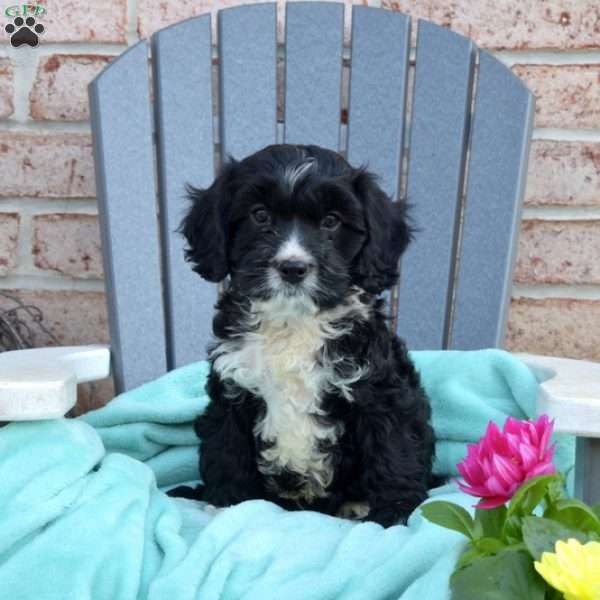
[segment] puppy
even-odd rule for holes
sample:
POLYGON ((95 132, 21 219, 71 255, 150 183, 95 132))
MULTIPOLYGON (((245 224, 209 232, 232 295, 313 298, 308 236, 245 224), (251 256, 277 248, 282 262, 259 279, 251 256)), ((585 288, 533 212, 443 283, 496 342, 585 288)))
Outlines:
POLYGON ((213 283, 229 279, 216 307, 213 329, 216 342, 209 355, 211 369, 206 388, 212 402, 194 424, 201 441, 200 472, 203 483, 192 495, 219 507, 251 499, 268 499, 288 509, 311 509, 330 514, 353 515, 388 526, 404 520, 426 498, 434 451, 434 437, 430 423, 430 407, 403 341, 390 332, 379 295, 396 283, 398 259, 412 238, 403 203, 392 203, 368 171, 351 167, 339 154, 314 146, 272 145, 239 162, 230 161, 209 189, 188 189, 192 205, 180 228, 187 241, 186 258, 200 276, 213 283))

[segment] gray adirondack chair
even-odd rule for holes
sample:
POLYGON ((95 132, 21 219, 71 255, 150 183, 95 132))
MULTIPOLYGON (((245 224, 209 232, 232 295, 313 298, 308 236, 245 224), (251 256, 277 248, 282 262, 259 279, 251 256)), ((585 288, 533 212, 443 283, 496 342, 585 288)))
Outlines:
MULTIPOLYGON (((506 66, 466 38, 426 21, 418 21, 414 68, 411 56, 411 18, 378 8, 352 7, 351 52, 346 56, 343 43, 344 7, 339 3, 302 2, 286 4, 285 48, 278 48, 276 5, 264 4, 227 9, 218 13, 218 40, 215 59, 209 14, 168 27, 129 49, 91 83, 90 94, 98 195, 109 307, 112 365, 117 392, 128 390, 177 367, 205 357, 217 289, 196 276, 183 260, 183 241, 175 232, 185 208, 184 185, 209 186, 218 164, 228 155, 240 158, 276 141, 315 144, 344 152, 352 165, 366 164, 380 176, 383 189, 400 202, 407 198, 420 231, 401 264, 401 282, 390 298, 395 327, 412 349, 471 349, 499 347, 503 344, 534 110, 534 97, 506 66), (283 123, 278 122, 278 88, 283 83, 283 123)), ((557 430, 583 436, 578 443, 578 494, 600 500, 600 365, 563 359, 523 356, 541 378, 540 410, 557 417, 557 430)), ((67 349, 76 372, 78 351, 67 349)))

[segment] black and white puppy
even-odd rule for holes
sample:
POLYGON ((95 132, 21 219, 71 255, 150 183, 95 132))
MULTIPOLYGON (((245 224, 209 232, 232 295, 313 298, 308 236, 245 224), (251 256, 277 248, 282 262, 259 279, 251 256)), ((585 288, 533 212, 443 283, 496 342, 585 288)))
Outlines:
POLYGON ((196 272, 212 283, 230 279, 217 305, 213 326, 216 342, 210 353, 211 370, 206 389, 212 401, 194 425, 201 442, 200 473, 203 482, 195 496, 220 507, 251 499, 269 499, 289 509, 309 509, 335 514, 360 516, 387 526, 404 520, 426 496, 431 477, 434 444, 429 404, 403 341, 391 333, 378 295, 396 282, 398 259, 412 238, 403 203, 392 203, 366 170, 353 168, 338 154, 315 146, 273 145, 239 162, 230 161, 209 189, 189 189, 192 205, 180 228, 188 243, 186 257, 196 272))

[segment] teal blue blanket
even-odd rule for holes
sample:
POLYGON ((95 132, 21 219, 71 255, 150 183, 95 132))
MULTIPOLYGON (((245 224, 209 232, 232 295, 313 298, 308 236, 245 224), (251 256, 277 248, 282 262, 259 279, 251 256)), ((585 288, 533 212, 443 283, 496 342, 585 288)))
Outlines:
MULTIPOLYGON (((459 535, 424 521, 417 510, 406 525, 384 529, 375 524, 354 522, 310 512, 287 512, 265 501, 251 501, 217 512, 204 512, 200 503, 169 498, 159 489, 196 479, 197 445, 191 422, 209 401, 203 389, 207 366, 199 362, 173 372, 152 383, 122 395, 103 408, 76 420, 12 423, 0 430, 0 597, 8 599, 78 600, 150 598, 160 600, 319 600, 448 599, 448 578, 465 544, 459 535)), ((432 401, 434 426, 439 439, 436 472, 454 475, 456 462, 465 454, 465 443, 477 441, 491 418, 500 423, 509 415, 522 418, 533 415, 538 382, 525 366, 501 350, 475 352, 416 352, 412 354, 432 401)), ((470 507, 473 501, 449 483, 431 494, 470 507)), ((572 443, 560 441, 556 459, 563 470, 572 467, 572 443)))

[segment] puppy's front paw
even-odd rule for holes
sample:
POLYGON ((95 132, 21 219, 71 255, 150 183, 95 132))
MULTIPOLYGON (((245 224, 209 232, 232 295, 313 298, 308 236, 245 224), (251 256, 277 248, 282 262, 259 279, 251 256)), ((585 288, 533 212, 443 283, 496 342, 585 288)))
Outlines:
POLYGON ((214 489, 206 487, 201 500, 203 500, 217 508, 227 507, 235 505, 247 500, 256 499, 260 496, 253 494, 247 492, 249 491, 236 488, 236 489, 230 487, 214 488, 214 489))
POLYGON ((373 507, 364 519, 364 521, 370 521, 375 522, 387 528, 388 527, 399 524, 406 524, 409 515, 396 504, 388 504, 373 507))
POLYGON ((337 513, 338 517, 344 518, 352 520, 362 519, 366 517, 369 513, 369 504, 366 502, 345 502, 339 509, 337 513))
POLYGON ((191 499, 194 500, 202 500, 203 490, 203 485, 199 485, 195 488, 187 486, 179 486, 168 491, 167 490, 167 495, 171 497, 191 499))

